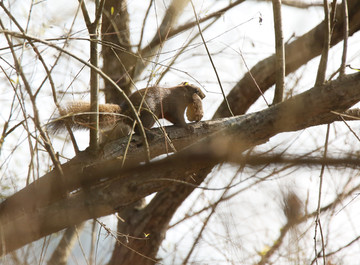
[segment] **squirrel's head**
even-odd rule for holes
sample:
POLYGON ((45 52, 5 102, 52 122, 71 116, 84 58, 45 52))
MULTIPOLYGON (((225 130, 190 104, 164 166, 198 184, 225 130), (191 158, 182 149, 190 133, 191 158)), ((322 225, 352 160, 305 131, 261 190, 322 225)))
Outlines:
POLYGON ((201 99, 204 99, 205 98, 205 94, 202 92, 200 88, 194 85, 187 82, 183 82, 179 85, 184 86, 188 89, 189 89, 193 90, 193 93, 197 94, 201 99))

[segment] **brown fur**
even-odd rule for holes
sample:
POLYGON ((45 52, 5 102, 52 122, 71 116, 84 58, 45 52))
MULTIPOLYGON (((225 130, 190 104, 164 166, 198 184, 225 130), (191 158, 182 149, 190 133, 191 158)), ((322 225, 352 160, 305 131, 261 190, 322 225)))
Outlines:
MULTIPOLYGON (((203 116, 203 111, 201 99, 205 97, 204 93, 197 86, 184 82, 177 86, 166 88, 155 86, 142 89, 134 92, 129 98, 137 110, 142 102, 140 118, 145 128, 150 129, 158 119, 164 118, 175 125, 183 127, 187 127, 184 117, 185 108, 188 108, 187 115, 189 121, 200 121, 203 116)), ((87 129, 91 128, 90 119, 90 105, 88 102, 71 102, 64 108, 60 110, 60 117, 50 123, 49 128, 54 133, 65 128, 65 122, 73 129, 87 129)), ((134 120, 134 116, 132 111, 126 102, 119 105, 113 104, 99 104, 99 125, 101 130, 110 130, 115 127, 119 122, 131 126, 134 120)))

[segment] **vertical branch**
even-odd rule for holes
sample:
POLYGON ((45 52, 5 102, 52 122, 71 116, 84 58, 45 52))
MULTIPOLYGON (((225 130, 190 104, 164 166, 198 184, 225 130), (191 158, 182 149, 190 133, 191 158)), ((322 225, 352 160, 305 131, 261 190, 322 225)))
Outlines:
POLYGON ((344 76, 345 74, 346 61, 347 53, 348 40, 349 32, 348 10, 347 0, 342 0, 342 7, 343 27, 343 34, 344 38, 343 45, 343 51, 341 64, 340 69, 340 78, 344 76))
POLYGON ((92 221, 91 238, 90 243, 89 263, 89 265, 91 265, 96 264, 96 260, 95 255, 96 255, 95 251, 96 237, 96 221, 95 219, 93 220, 92 221))
POLYGON ((285 70, 285 52, 283 40, 282 22, 281 7, 281 0, 272 0, 273 7, 274 21, 275 35, 276 57, 276 80, 275 93, 273 101, 273 104, 280 103, 283 99, 284 88, 285 70))
MULTIPOLYGON (((93 68, 91 68, 90 73, 90 111, 93 115, 90 115, 90 124, 92 125, 90 128, 90 150, 96 152, 99 148, 98 144, 99 134, 99 104, 98 100, 99 90, 99 79, 98 72, 93 68)), ((90 64, 97 68, 98 68, 98 60, 99 58, 98 47, 100 28, 100 23, 99 23, 105 1, 103 0, 99 3, 99 1, 95 1, 96 6, 95 11, 95 19, 93 23, 91 22, 84 0, 79 0, 84 18, 89 33, 90 39, 90 64)))
MULTIPOLYGON (((323 0, 324 10, 324 17, 325 15, 324 24, 325 28, 324 37, 324 44, 322 52, 319 66, 316 79, 315 85, 320 85, 325 82, 326 70, 331 39, 331 23, 330 18, 329 5, 327 0, 323 0)), ((324 169, 325 165, 322 165, 320 176, 319 192, 318 201, 317 213, 315 223, 315 234, 314 238, 315 244, 315 258, 317 258, 316 240, 317 228, 319 226, 322 245, 323 257, 323 263, 326 264, 325 259, 325 248, 323 235, 321 226, 320 217, 320 207, 322 188, 323 177, 324 169)), ((325 144, 324 158, 326 159, 330 126, 328 123, 325 144)), ((335 17, 336 0, 334 0, 333 5, 333 20, 335 17)))
MULTIPOLYGON (((99 104, 98 100, 99 90, 99 77, 97 72, 91 69, 90 74, 90 112, 94 114, 90 116, 90 124, 92 125, 90 128, 90 150, 94 151, 98 150, 99 130, 99 104)), ((98 67, 98 58, 99 60, 98 47, 99 35, 98 28, 99 30, 98 24, 92 24, 92 27, 88 28, 90 37, 90 63, 96 67, 98 67)))
POLYGON ((324 11, 325 19, 324 18, 325 34, 324 43, 317 75, 315 85, 320 85, 324 83, 326 74, 326 70, 328 58, 328 54, 330 47, 331 34, 330 30, 330 18, 328 1, 327 0, 323 0, 324 7, 324 11))
MULTIPOLYGON (((321 169, 319 178, 320 178, 319 188, 318 197, 318 202, 316 214, 315 225, 314 245, 315 255, 315 259, 317 259, 317 247, 316 241, 317 233, 317 229, 319 226, 322 245, 323 259, 323 264, 326 264, 325 257, 325 248, 324 239, 322 231, 321 222, 320 223, 321 204, 322 188, 324 171, 325 167, 325 165, 323 162, 321 169)), ((330 124, 328 124, 327 127, 326 137, 325 142, 325 146, 324 150, 323 159, 325 160, 327 156, 328 144, 329 134, 330 128, 330 124)))
MULTIPOLYGON (((102 56, 103 62, 102 69, 106 75, 107 75, 124 90, 127 95, 131 94, 131 90, 132 84, 131 79, 133 75, 134 66, 136 62, 136 57, 132 51, 132 45, 130 37, 129 23, 130 24, 126 0, 107 0, 105 4, 102 19, 102 25, 101 29, 102 37, 102 56)), ((105 88, 105 97, 106 103, 111 103, 120 104, 122 100, 120 93, 109 81, 104 80, 105 88)))

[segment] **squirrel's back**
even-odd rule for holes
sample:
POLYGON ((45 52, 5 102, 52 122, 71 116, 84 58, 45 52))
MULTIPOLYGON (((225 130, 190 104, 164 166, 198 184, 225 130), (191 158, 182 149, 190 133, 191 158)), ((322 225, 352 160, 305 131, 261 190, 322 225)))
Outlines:
MULTIPOLYGON (((167 88, 156 86, 145 88, 134 92, 129 98, 133 105, 137 109, 141 106, 140 118, 144 127, 150 129, 158 119, 164 118, 178 126, 187 127, 184 117, 185 108, 188 108, 187 116, 190 121, 200 121, 203 115, 202 105, 201 101, 205 96, 199 87, 185 82, 176 86, 167 88)), ((48 126, 51 132, 55 133, 60 130, 64 129, 68 126, 73 129, 89 129, 94 125, 90 123, 90 103, 81 101, 68 103, 65 108, 60 109, 60 117, 51 122, 48 126)), ((134 114, 126 101, 119 105, 115 104, 99 104, 99 127, 104 130, 109 130, 121 123, 130 127, 134 119, 134 114)))

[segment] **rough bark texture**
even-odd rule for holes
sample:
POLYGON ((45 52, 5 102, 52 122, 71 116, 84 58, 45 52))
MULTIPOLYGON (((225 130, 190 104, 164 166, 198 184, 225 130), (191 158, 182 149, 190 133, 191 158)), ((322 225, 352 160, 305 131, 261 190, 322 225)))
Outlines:
POLYGON ((119 212, 119 214, 126 222, 118 222, 118 231, 122 231, 123 234, 136 235, 139 239, 129 238, 119 235, 118 240, 123 243, 116 244, 112 257, 109 264, 139 264, 150 265, 156 263, 156 256, 161 243, 165 237, 168 225, 172 217, 172 209, 177 209, 181 204, 183 200, 174 200, 174 197, 181 197, 184 199, 190 194, 193 189, 187 189, 187 192, 181 188, 185 185, 175 185, 157 193, 159 194, 143 209, 125 208, 127 209, 119 212), (183 191, 180 194, 179 190, 183 191))
MULTIPOLYGON (((122 169, 118 159, 99 162, 90 166, 78 164, 76 168, 64 168, 65 179, 74 178, 81 184, 85 180, 89 184, 88 178, 93 180, 93 185, 85 187, 65 198, 54 198, 52 194, 48 194, 48 201, 53 203, 44 205, 43 198, 39 198, 35 192, 55 187, 63 192, 78 190, 79 186, 67 187, 51 183, 54 179, 47 179, 46 185, 42 182, 38 182, 25 188, 21 191, 3 202, 0 208, 0 225, 2 237, 0 244, 1 254, 11 251, 44 236, 89 219, 110 214, 154 192, 161 191, 175 184, 170 180, 186 180, 193 171, 206 169, 222 161, 236 162, 241 160, 243 151, 255 145, 266 142, 269 138, 281 132, 299 130, 307 127, 324 123, 323 118, 329 115, 330 111, 337 109, 347 109, 360 100, 360 74, 355 74, 339 81, 334 81, 326 85, 313 88, 301 94, 265 110, 251 114, 229 118, 219 121, 224 129, 209 138, 196 139, 196 144, 167 158, 140 166, 130 166, 122 169)), ((212 127, 206 122, 202 122, 198 126, 206 125, 201 130, 212 127)), ((162 223, 166 223, 169 216, 162 223)), ((173 201, 174 205, 180 203, 173 201)), ((157 230, 161 234, 162 229, 157 230)))
MULTIPOLYGON (((295 71, 300 67, 308 62, 315 57, 320 55, 323 47, 324 31, 324 23, 322 23, 302 36, 290 43, 285 45, 286 65, 286 75, 295 71)), ((227 98, 232 111, 236 115, 244 114, 252 104, 259 98, 260 94, 250 74, 248 72, 234 87, 228 95, 227 98)), ((276 54, 263 60, 256 64, 250 71, 256 81, 263 92, 270 88, 275 82, 276 75, 275 70, 276 54)), ((360 30, 360 1, 354 0, 348 1, 349 9, 349 36, 360 30)), ((336 25, 334 25, 331 43, 332 47, 343 39, 343 20, 341 17, 341 6, 338 6, 336 25)), ((214 118, 225 117, 230 115, 225 102, 223 102, 218 109, 214 118)))
MULTIPOLYGON (((127 95, 129 95, 131 91, 131 81, 132 75, 136 61, 136 56, 132 53, 131 48, 129 25, 129 15, 127 11, 127 0, 110 0, 105 2, 103 18, 102 19, 102 48, 103 66, 102 70, 124 90, 127 95)), ((109 82, 105 81, 105 90, 106 102, 119 104, 122 98, 116 89, 109 82)))
MULTIPOLYGON (((320 54, 322 50, 322 42, 324 34, 324 29, 323 22, 312 30, 297 39, 293 42, 286 45, 286 75, 297 70, 301 66, 320 54)), ((232 90, 228 96, 230 106, 234 114, 239 115, 245 113, 250 106, 257 100, 260 94, 249 73, 247 73, 232 90)), ((276 54, 256 64, 257 65, 250 71, 264 92, 275 84, 275 70, 276 54)), ((168 219, 168 216, 175 214, 177 208, 172 205, 180 205, 195 188, 195 187, 184 185, 179 185, 175 194, 172 190, 165 190, 155 196, 154 201, 159 195, 161 200, 165 193, 172 195, 171 200, 164 200, 162 206, 167 210, 162 214, 166 213, 164 219, 168 219)), ((351 1, 350 5, 353 13, 349 16, 350 28, 351 34, 358 31, 360 27, 360 6, 358 1, 351 1)), ((337 24, 333 29, 332 46, 342 40, 342 24, 337 24)), ((205 179, 207 175, 211 172, 213 165, 200 170, 194 170, 189 173, 195 176, 199 179, 205 179)), ((221 117, 228 117, 230 114, 224 101, 215 114, 214 118, 221 117)), ((330 123, 334 118, 333 115, 325 115, 324 120, 328 119, 330 123)), ((167 226, 167 223, 162 223, 163 226, 157 226, 160 231, 167 226)), ((339 16, 337 21, 344 21, 339 16)), ((158 219, 155 215, 154 221, 158 222, 158 219)), ((156 242, 161 245, 161 240, 156 242)), ((140 259, 143 257, 137 257, 140 259)))

